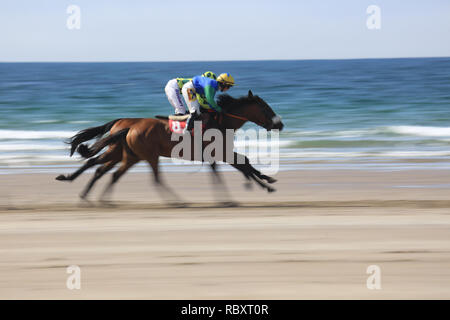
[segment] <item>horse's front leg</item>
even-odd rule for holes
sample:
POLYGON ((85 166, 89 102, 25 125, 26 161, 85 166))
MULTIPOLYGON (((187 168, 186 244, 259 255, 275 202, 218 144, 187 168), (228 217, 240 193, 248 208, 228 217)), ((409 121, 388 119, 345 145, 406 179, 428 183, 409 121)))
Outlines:
POLYGON ((263 188, 269 192, 273 192, 277 190, 260 180, 265 178, 270 184, 277 181, 269 176, 263 175, 250 164, 249 159, 245 156, 234 152, 234 159, 233 163, 230 163, 233 167, 242 172, 248 180, 252 179, 263 188))
POLYGON ((263 174, 251 165, 247 157, 244 156, 235 152, 234 151, 235 156, 234 157, 235 163, 243 163, 247 165, 246 169, 248 168, 249 172, 253 173, 256 177, 262 180, 264 180, 271 184, 272 184, 278 181, 274 178, 263 174), (236 160, 236 158, 238 159, 240 160, 236 160))
POLYGON ((213 184, 218 187, 217 188, 213 188, 214 196, 216 201, 224 206, 228 206, 229 207, 233 206, 237 206, 237 203, 233 202, 231 199, 231 197, 227 188, 223 181, 221 176, 217 169, 217 165, 215 161, 210 164, 213 174, 213 184))

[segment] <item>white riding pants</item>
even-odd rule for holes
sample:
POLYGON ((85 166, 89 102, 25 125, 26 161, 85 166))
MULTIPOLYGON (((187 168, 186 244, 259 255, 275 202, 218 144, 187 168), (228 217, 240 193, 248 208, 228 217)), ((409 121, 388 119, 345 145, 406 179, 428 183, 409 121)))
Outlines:
POLYGON ((191 80, 183 86, 182 91, 183 96, 186 103, 191 114, 194 113, 200 114, 200 105, 197 99, 196 92, 193 84, 191 80))
POLYGON ((184 114, 186 113, 186 109, 182 101, 180 90, 176 79, 169 80, 165 88, 165 92, 168 99, 170 103, 175 109, 175 113, 178 114, 184 114))

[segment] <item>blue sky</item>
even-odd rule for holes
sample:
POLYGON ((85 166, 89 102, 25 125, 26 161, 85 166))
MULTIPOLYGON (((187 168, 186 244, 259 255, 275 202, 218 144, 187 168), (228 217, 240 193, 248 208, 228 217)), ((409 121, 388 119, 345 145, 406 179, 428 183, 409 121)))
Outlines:
POLYGON ((109 0, 16 0, 0 2, 0 61, 172 61, 290 59, 331 59, 450 56, 450 0, 409 1, 393 0, 322 0, 318 1, 258 0, 224 0, 192 0, 148 1, 134 0, 123 1, 109 0), (366 8, 373 3, 381 8, 381 30, 368 30, 366 26, 366 8), (81 30, 67 30, 66 23, 68 16, 66 9, 71 3, 81 7, 81 30))

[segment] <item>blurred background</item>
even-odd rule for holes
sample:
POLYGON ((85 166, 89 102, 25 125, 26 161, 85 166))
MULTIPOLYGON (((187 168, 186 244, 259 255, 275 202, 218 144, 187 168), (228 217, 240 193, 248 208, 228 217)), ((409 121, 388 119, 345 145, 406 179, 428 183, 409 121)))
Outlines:
POLYGON ((156 1, 111 2, 102 0, 92 1, 19 0, 1 3, 0 39, 0 172, 7 173, 14 169, 52 170, 55 166, 78 166, 78 158, 69 158, 64 140, 80 130, 123 117, 150 117, 172 113, 172 109, 165 96, 164 87, 168 80, 178 77, 191 77, 209 70, 217 73, 230 72, 238 84, 228 93, 237 97, 247 94, 249 89, 267 101, 283 118, 286 130, 280 135, 281 170, 304 168, 364 166, 379 169, 398 167, 447 167, 450 150, 450 130, 448 109, 450 102, 450 58, 450 45, 448 37, 450 30, 450 2, 441 0, 401 2, 380 0, 376 4, 379 10, 379 29, 368 29, 367 23, 374 12, 367 11, 373 2, 350 0, 341 2, 255 1, 229 1, 222 3, 207 1, 172 1, 170 5, 156 1), (67 28, 67 21, 73 22, 74 12, 67 9, 73 5, 78 8, 79 28, 67 28))
MULTIPOLYGON (((409 1, 391 0, 302 1, 286 0, 169 1, 53 0, 0 1, 0 208, 0 298, 79 299, 129 298, 180 299, 349 299, 450 298, 450 191, 450 0, 409 1), (78 131, 124 117, 153 117, 174 112, 163 91, 168 80, 178 77, 191 77, 207 71, 232 73, 237 84, 229 93, 235 97, 247 95, 249 89, 264 99, 282 118, 286 128, 280 133, 280 172, 276 173, 275 193, 268 193, 257 186, 251 191, 242 174, 234 170, 223 175, 232 201, 239 201, 239 207, 229 208, 217 199, 228 194, 213 184, 206 166, 176 165, 166 159, 162 165, 164 179, 187 204, 186 208, 173 208, 161 202, 151 174, 125 174, 115 188, 111 205, 96 202, 110 176, 101 179, 90 196, 91 202, 81 202, 78 196, 92 175, 84 174, 71 184, 54 180, 57 174, 68 174, 82 163, 78 157, 70 158, 65 140, 78 131), (73 264, 82 267, 82 290, 68 290, 66 268, 73 264), (382 291, 367 288, 368 266, 379 266, 382 274, 382 291), (80 29, 68 29, 67 23, 75 13, 67 9, 73 5, 79 7, 80 29), (367 28, 372 18, 379 19, 376 29, 367 28), (379 14, 366 12, 374 4, 379 14)), ((135 165, 131 171, 149 171, 147 164, 135 165)), ((254 139, 248 143, 262 147, 268 143, 254 139)), ((253 123, 243 128, 258 128, 253 123)))
MULTIPOLYGON (((449 108, 450 104, 450 58, 412 58, 404 59, 280 61, 96 63, 0 63, 0 171, 6 173, 19 169, 47 171, 55 167, 76 165, 79 158, 68 158, 68 146, 63 141, 82 129, 103 124, 117 118, 126 117, 150 117, 174 112, 163 91, 167 80, 177 77, 192 77, 208 70, 218 73, 228 72, 235 76, 237 84, 229 93, 236 97, 246 95, 249 89, 263 98, 283 119, 286 128, 280 135, 280 170, 327 167, 353 168, 362 166, 377 169, 400 167, 434 167, 449 168, 450 144, 449 108)), ((247 124, 244 128, 256 128, 255 124, 247 124)), ((266 142, 250 141, 255 144, 266 142)))

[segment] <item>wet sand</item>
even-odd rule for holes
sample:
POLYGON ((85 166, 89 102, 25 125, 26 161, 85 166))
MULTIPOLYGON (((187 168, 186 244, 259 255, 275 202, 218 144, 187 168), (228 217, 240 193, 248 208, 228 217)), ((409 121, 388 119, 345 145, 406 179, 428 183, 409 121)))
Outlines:
POLYGON ((128 174, 118 184, 113 196, 115 206, 101 206, 95 200, 109 177, 105 178, 93 192, 91 205, 79 201, 78 196, 90 175, 82 176, 72 183, 55 181, 51 174, 1 175, 0 194, 0 298, 5 299, 93 299, 126 298, 149 299, 335 299, 450 298, 450 173, 437 170, 386 171, 346 170, 299 170, 278 173, 275 193, 267 193, 256 185, 250 191, 245 187, 243 176, 234 172, 224 172, 223 176, 234 200, 240 203, 239 207, 225 208, 215 205, 210 175, 203 173, 164 173, 165 180, 189 205, 184 208, 172 208, 163 204, 151 182, 150 173, 128 174), (81 290, 69 290, 66 286, 68 265, 78 265, 81 269, 81 290), (370 290, 366 287, 367 269, 372 264, 381 268, 381 290, 370 290))

